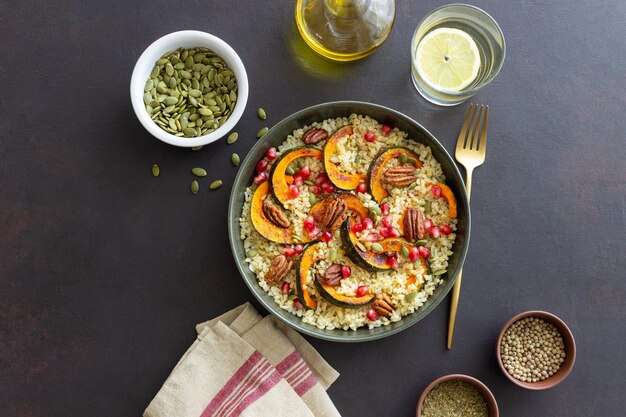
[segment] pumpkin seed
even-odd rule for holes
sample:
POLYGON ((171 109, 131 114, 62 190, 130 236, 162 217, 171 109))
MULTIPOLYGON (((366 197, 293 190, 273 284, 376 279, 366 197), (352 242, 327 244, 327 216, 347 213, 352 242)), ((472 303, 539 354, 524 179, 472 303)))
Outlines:
POLYGON ((407 258, 409 255, 409 249, 405 246, 403 245, 400 253, 402 257, 407 258))
POLYGON ((198 167, 193 167, 191 171, 193 175, 197 176, 198 177, 204 177, 207 175, 207 171, 205 169, 198 167))
POLYGON ((261 120, 265 120, 266 118, 266 113, 264 109, 263 108, 259 108, 257 112, 258 116, 261 120))
POLYGON ((445 269, 441 270, 433 271, 432 275, 435 276, 439 276, 444 274, 448 271, 445 269))
POLYGON ((330 260, 336 260, 337 256, 337 252, 336 248, 331 248, 329 251, 329 256, 330 260))
POLYGON ((184 128, 183 132, 186 136, 191 137, 195 137, 197 133, 192 127, 189 127, 185 129, 184 128))
POLYGON ((384 249, 382 245, 378 243, 372 243, 372 245, 371 247, 374 252, 381 253, 385 250, 384 249))
POLYGON ((254 249, 249 249, 251 250, 246 251, 246 257, 250 258, 256 255, 257 255, 258 252, 254 249))
POLYGON ((291 301, 297 298, 297 295, 294 293, 290 293, 287 298, 290 302, 291 301))
POLYGON ((403 153, 401 153, 399 157, 399 164, 402 165, 406 164, 408 159, 407 155, 403 153))
POLYGON ((431 202, 429 201, 425 201, 424 208, 424 212, 426 213, 430 213, 431 211, 431 202))
POLYGON ((302 159, 298 159, 297 162, 297 167, 300 169, 304 168, 305 164, 303 160, 302 159))
POLYGON ((231 132, 227 138, 227 142, 228 144, 232 144, 237 141, 238 137, 238 133, 236 132, 231 132))
POLYGON ((419 292, 411 292, 405 296, 405 302, 409 302, 409 303, 413 301, 417 297, 418 293, 419 292))
POLYGON ((417 246, 423 246, 427 245, 428 242, 425 240, 418 240, 416 243, 417 246))
POLYGON ((212 182, 209 187, 211 190, 215 190, 222 186, 222 180, 216 180, 212 182))
POLYGON ((233 153, 231 157, 231 163, 232 161, 233 165, 238 166, 240 163, 240 158, 238 154, 237 153, 233 153))
POLYGON ((269 129, 268 127, 265 127, 260 130, 259 130, 257 134, 257 138, 259 138, 259 139, 266 134, 269 129))
POLYGON ((194 151, 197 151, 203 148, 203 146, 198 146, 190 148, 194 151))
POLYGON ((407 157, 406 163, 416 166, 417 165, 417 161, 416 159, 411 157, 407 157))
POLYGON ((360 251, 365 252, 367 251, 365 247, 361 242, 357 242, 356 245, 356 246, 360 251))
POLYGON ((293 175, 295 174, 295 170, 291 167, 287 167, 287 169, 285 171, 286 174, 289 175, 293 175))
POLYGON ((195 180, 193 180, 191 184, 190 189, 193 194, 197 194, 199 190, 199 185, 197 181, 195 180))
POLYGON ((317 201, 317 199, 315 195, 316 194, 310 193, 308 198, 311 205, 314 205, 317 201))
POLYGON ((315 185, 315 182, 311 180, 307 180, 309 179, 303 181, 303 182, 308 185, 315 185))
POLYGON ((155 163, 152 167, 152 173, 153 177, 158 177, 160 174, 160 170, 159 166, 155 163))

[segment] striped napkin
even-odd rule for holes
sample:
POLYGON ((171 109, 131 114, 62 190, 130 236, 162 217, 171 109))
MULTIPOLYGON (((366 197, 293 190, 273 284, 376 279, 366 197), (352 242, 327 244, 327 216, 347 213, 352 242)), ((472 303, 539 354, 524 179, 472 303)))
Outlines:
POLYGON ((301 335, 270 316, 263 318, 250 303, 246 303, 214 319, 195 326, 199 337, 182 357, 156 396, 144 412, 144 417, 233 417, 237 416, 262 417, 336 417, 340 416, 325 390, 340 376, 301 335))

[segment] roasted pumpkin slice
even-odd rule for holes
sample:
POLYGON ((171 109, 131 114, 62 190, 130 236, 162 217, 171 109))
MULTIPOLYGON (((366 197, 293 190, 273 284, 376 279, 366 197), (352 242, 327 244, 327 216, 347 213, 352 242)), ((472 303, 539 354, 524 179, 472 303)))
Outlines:
POLYGON ((281 155, 279 159, 274 163, 270 173, 269 179, 274 197, 278 201, 283 205, 287 201, 293 198, 289 191, 289 185, 293 182, 293 178, 290 179, 286 174, 286 170, 292 162, 299 158, 312 157, 322 161, 323 157, 322 151, 311 147, 298 147, 288 151, 281 155))
MULTIPOLYGON (((356 196, 348 193, 335 193, 328 196, 339 196, 345 201, 348 208, 350 210, 354 213, 359 216, 361 220, 368 216, 369 212, 367 208, 363 205, 362 201, 356 196)), ((323 199, 314 204, 309 213, 314 219, 316 223, 319 223, 324 214, 325 207, 325 203, 326 199, 323 199)))
POLYGON ((327 175, 331 182, 338 188, 344 190, 355 190, 363 177, 360 173, 348 174, 341 172, 339 168, 331 159, 338 154, 337 145, 339 141, 347 139, 353 132, 352 124, 339 129, 329 137, 325 146, 324 147, 324 166, 327 175))
POLYGON ((370 166, 368 174, 368 179, 370 192, 379 205, 383 199, 389 196, 389 192, 384 188, 382 176, 384 168, 392 160, 398 158, 403 154, 408 158, 412 158, 415 162, 416 169, 421 167, 422 163, 419 159, 417 155, 407 148, 399 147, 385 148, 375 157, 370 166))
POLYGON ((442 196, 447 200, 449 208, 449 214, 451 218, 457 218, 457 204, 455 196, 450 187, 443 183, 436 183, 442 190, 442 196))
POLYGON ((309 271, 317 261, 322 260, 315 257, 316 247, 318 243, 307 246, 303 252, 296 272, 296 293, 298 298, 304 307, 308 309, 315 309, 317 306, 317 301, 312 298, 311 297, 306 288, 306 283, 307 275, 309 271))
MULTIPOLYGON (((251 220, 254 227, 261 236, 273 242, 284 244, 289 244, 296 243, 296 240, 291 227, 289 228, 281 228, 269 220, 263 212, 263 204, 264 200, 269 193, 269 186, 268 182, 261 183, 254 193, 251 203, 251 220)), ((298 243, 306 243, 312 240, 310 237, 306 236, 298 240, 298 243)))
POLYGON ((332 286, 322 284, 316 276, 314 283, 317 290, 323 299, 330 303, 339 307, 348 308, 358 308, 371 302, 374 298, 376 294, 367 294, 360 297, 341 294, 332 286))

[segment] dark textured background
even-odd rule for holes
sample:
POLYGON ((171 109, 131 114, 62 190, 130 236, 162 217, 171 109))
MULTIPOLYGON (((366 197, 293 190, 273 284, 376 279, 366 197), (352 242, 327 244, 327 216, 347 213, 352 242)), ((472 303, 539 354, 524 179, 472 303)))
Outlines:
MULTIPOLYGON (((468 104, 446 109, 427 104, 413 89, 409 74, 409 41, 421 16, 444 2, 397 0, 397 22, 388 41, 370 58, 340 67, 317 59, 294 32, 292 1, 72 1, 0 1, 0 347, 0 416, 23 417, 58 416, 139 416, 195 336, 194 325, 253 298, 235 269, 228 244, 226 218, 228 192, 236 171, 229 163, 230 151, 244 155, 253 143, 256 131, 303 107, 326 101, 352 99, 381 103, 408 114, 430 129, 451 151, 468 104), (251 89, 247 111, 237 127, 241 139, 233 146, 218 142, 196 153, 162 144, 145 132, 132 112, 128 90, 132 67, 144 48, 159 36, 181 29, 199 29, 218 35, 235 47, 247 67, 251 89), (190 195, 191 166, 207 166, 211 178, 221 177, 225 184, 218 192, 207 192, 208 179, 197 196, 190 195), (269 112, 266 124, 255 118, 259 105, 269 112), (149 169, 155 161, 161 166, 161 178, 153 179, 149 169)), ((357 346, 309 340, 342 375, 329 392, 343 416, 411 416, 421 390, 434 378, 450 372, 468 373, 484 381, 496 395, 503 416, 623 416, 623 376, 626 371, 625 255, 626 9, 625 1, 477 1, 500 22, 507 41, 507 58, 500 76, 475 98, 491 106, 487 162, 475 172, 472 205, 474 230, 465 272, 454 350, 444 350, 447 315, 446 302, 415 327, 388 339, 357 346), (551 391, 535 393, 516 388, 500 373, 494 357, 495 337, 501 325, 517 312, 542 308, 561 316, 573 330, 578 344, 578 361, 568 380, 551 391)))

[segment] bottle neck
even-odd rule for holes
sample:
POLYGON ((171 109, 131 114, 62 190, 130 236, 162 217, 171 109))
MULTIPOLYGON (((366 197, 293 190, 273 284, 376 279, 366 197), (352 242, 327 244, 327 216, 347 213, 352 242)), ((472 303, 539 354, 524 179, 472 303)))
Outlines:
POLYGON ((327 12, 337 19, 346 19, 348 20, 358 18, 366 11, 370 4, 370 0, 324 0, 324 5, 327 12))

